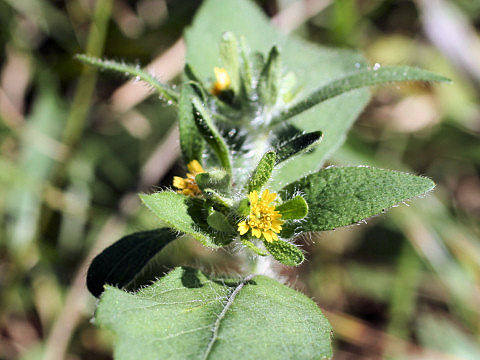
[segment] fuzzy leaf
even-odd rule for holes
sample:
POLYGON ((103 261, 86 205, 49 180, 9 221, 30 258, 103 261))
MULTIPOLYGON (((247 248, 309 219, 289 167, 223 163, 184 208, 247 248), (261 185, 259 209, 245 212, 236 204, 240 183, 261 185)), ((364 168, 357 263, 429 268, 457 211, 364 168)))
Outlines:
POLYGON ((277 240, 270 242, 264 241, 265 247, 274 258, 279 262, 285 265, 290 266, 297 266, 301 264, 304 260, 304 256, 302 252, 294 245, 288 242, 281 240, 277 240))
POLYGON ((289 159, 294 156, 299 155, 311 149, 320 143, 323 135, 321 131, 315 131, 310 133, 300 135, 285 143, 277 145, 275 152, 277 156, 276 163, 278 164, 289 159))
POLYGON ((296 104, 283 111, 278 118, 272 120, 272 124, 278 123, 301 113, 324 101, 355 89, 385 83, 411 81, 432 81, 449 82, 450 80, 444 77, 425 70, 404 66, 393 66, 391 67, 383 67, 378 69, 364 70, 333 81, 317 89, 296 104))
POLYGON ((222 237, 217 234, 212 233, 207 224, 206 220, 208 215, 203 207, 203 201, 191 198, 172 192, 165 191, 156 193, 149 195, 140 193, 140 197, 143 202, 161 221, 173 229, 192 236, 206 246, 215 248, 223 246, 232 241, 233 237, 222 237))
POLYGON ((240 88, 240 75, 239 52, 238 43, 236 38, 234 34, 230 32, 225 32, 222 37, 220 44, 220 55, 222 63, 230 77, 232 90, 237 94, 240 88))
POLYGON ((260 191, 265 183, 267 183, 271 175, 273 169, 275 165, 276 156, 275 152, 271 151, 264 154, 253 173, 250 178, 248 185, 248 191, 249 193, 255 190, 260 191))
POLYGON ((176 104, 178 102, 179 94, 167 85, 160 82, 156 77, 134 65, 130 65, 109 60, 104 60, 86 55, 79 54, 74 57, 84 63, 102 69, 120 73, 128 76, 134 79, 142 80, 152 87, 156 92, 167 100, 176 104))
POLYGON ((177 237, 171 229, 165 228, 160 229, 134 233, 124 237, 105 249, 95 257, 89 267, 87 274, 87 288, 94 296, 99 297, 103 291, 106 284, 122 287, 127 286, 152 258, 164 247, 177 237))
POLYGON ((213 211, 207 218, 207 224, 216 230, 227 233, 234 234, 235 234, 235 232, 225 215, 220 212, 216 211, 213 211))
POLYGON ((308 210, 308 204, 302 196, 297 196, 287 201, 276 207, 276 208, 282 215, 282 219, 285 220, 301 219, 307 216, 308 210))
POLYGON ((265 104, 270 105, 274 105, 277 101, 280 89, 279 88, 281 85, 281 78, 282 72, 280 55, 277 47, 273 46, 269 53, 265 66, 261 73, 259 81, 259 89, 262 100, 265 104))
POLYGON ((199 133, 193 115, 193 110, 191 100, 195 93, 194 89, 186 82, 182 85, 179 102, 179 114, 178 112, 179 122, 180 144, 185 163, 189 163, 194 160, 201 161, 204 145, 203 137, 199 133))
POLYGON ((116 336, 114 355, 116 360, 133 359, 205 360, 262 359, 331 359, 331 327, 317 305, 308 297, 265 276, 250 276, 242 280, 234 279, 217 279, 209 277, 197 270, 186 268, 177 268, 152 285, 134 294, 108 286, 102 296, 95 315, 95 323, 113 331, 116 336))
POLYGON ((242 243, 255 253, 260 256, 266 256, 269 254, 259 248, 252 242, 246 239, 241 239, 242 243))
POLYGON ((195 179, 199 188, 203 191, 207 189, 212 189, 221 192, 225 192, 229 189, 231 182, 231 176, 222 170, 213 170, 213 171, 202 173, 196 175, 195 179))
POLYGON ((223 168, 229 173, 231 173, 231 165, 229 152, 227 146, 203 105, 201 103, 198 98, 193 98, 192 101, 194 119, 198 129, 205 140, 212 148, 218 157, 223 168))
POLYGON ((283 198, 287 198, 300 190, 309 205, 308 217, 300 224, 301 231, 318 231, 331 230, 339 227, 353 224, 373 216, 397 204, 423 194, 433 189, 435 185, 433 181, 427 178, 400 172, 367 167, 331 167, 317 172, 287 186, 279 192, 283 198))

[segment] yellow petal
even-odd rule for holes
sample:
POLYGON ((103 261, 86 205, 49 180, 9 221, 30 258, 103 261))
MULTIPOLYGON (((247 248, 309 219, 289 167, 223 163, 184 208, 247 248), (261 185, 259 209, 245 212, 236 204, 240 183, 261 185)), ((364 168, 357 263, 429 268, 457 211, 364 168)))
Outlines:
POLYGON ((214 71, 216 79, 215 85, 216 89, 221 91, 226 89, 230 86, 231 82, 231 80, 226 69, 222 68, 214 67, 214 71))
POLYGON ((249 195, 249 198, 251 206, 253 206, 257 204, 258 200, 258 194, 256 190, 252 191, 249 195))
POLYGON ((192 160, 187 166, 188 170, 194 175, 205 172, 204 171, 204 170, 200 163, 196 160, 192 160))
POLYGON ((186 187, 185 179, 177 176, 174 176, 173 181, 173 186, 179 189, 182 189, 186 187))
POLYGON ((266 231, 262 233, 264 234, 263 235, 267 242, 272 242, 272 233, 270 231, 266 231))
POLYGON ((243 235, 248 232, 249 228, 249 227, 246 222, 247 221, 243 221, 238 224, 238 229, 237 231, 241 234, 239 235, 243 235))
POLYGON ((252 236, 254 236, 258 238, 260 238, 262 233, 261 234, 261 230, 259 229, 253 229, 252 227, 252 236))
POLYGON ((271 233, 273 240, 278 240, 278 238, 277 234, 276 234, 272 232, 272 235, 271 233))
MULTIPOLYGON (((268 204, 272 202, 276 198, 277 194, 275 193, 269 193, 271 192, 267 189, 265 189, 262 194, 261 199, 265 204, 268 204)), ((274 208, 273 206, 273 208, 272 211, 274 208)))

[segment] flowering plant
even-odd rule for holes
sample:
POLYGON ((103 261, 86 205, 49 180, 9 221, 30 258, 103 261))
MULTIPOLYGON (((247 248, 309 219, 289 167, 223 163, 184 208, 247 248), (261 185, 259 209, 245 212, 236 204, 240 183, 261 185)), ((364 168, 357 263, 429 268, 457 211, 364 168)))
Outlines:
POLYGON ((273 259, 287 266, 299 266, 306 258, 299 246, 302 234, 330 230, 357 223, 399 203, 430 191, 435 184, 429 179, 400 172, 366 167, 331 167, 320 169, 325 157, 342 142, 343 135, 368 99, 368 90, 357 90, 372 85, 396 81, 445 81, 443 77, 418 69, 406 67, 368 67, 360 56, 311 47, 276 33, 250 2, 210 0, 205 3, 187 37, 188 54, 180 93, 139 68, 84 56, 77 57, 83 62, 109 70, 119 71, 143 80, 178 110, 181 151, 187 169, 186 176, 174 176, 171 189, 139 196, 144 204, 159 218, 158 229, 128 235, 99 254, 92 263, 87 276, 87 285, 94 296, 102 295, 95 319, 97 323, 113 330, 117 335, 116 355, 120 358, 190 358, 194 359, 261 358, 331 358, 331 328, 320 310, 310 299, 265 276, 265 267, 253 266, 242 279, 213 277, 189 268, 177 268, 154 284, 135 293, 127 293, 119 289, 128 286, 155 255, 181 234, 187 235, 214 249, 240 244, 250 253, 256 265, 264 259, 273 259), (263 31, 265 44, 249 46, 256 39, 242 20, 221 22, 216 16, 217 8, 230 9, 232 14, 242 14, 263 31), (211 26, 211 17, 219 20, 209 34, 218 35, 219 47, 205 43, 205 25, 211 26), (321 75, 309 74, 301 65, 317 63, 321 75), (320 80, 320 86, 308 82, 309 77, 320 80), (333 72, 329 73, 320 69, 329 66, 333 72), (304 58, 293 53, 302 49, 304 58), (270 335, 273 328, 278 336, 270 335))

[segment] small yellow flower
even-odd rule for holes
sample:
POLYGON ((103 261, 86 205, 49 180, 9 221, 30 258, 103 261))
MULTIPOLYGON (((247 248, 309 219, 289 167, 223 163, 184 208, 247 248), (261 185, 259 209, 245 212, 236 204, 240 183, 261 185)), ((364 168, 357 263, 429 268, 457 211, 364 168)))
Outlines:
POLYGON ((237 231, 242 235, 246 234, 251 228, 251 235, 260 238, 263 236, 267 242, 272 242, 278 239, 277 233, 281 232, 283 221, 281 219, 282 215, 277 211, 275 209, 275 205, 270 205, 270 203, 274 201, 277 195, 276 193, 270 193, 268 189, 265 189, 260 198, 256 190, 249 194, 250 206, 250 213, 246 220, 239 223, 237 231))
POLYGON ((176 192, 189 196, 195 196, 200 194, 201 192, 195 180, 196 175, 205 172, 201 165, 197 160, 192 160, 187 166, 189 172, 185 175, 188 177, 184 178, 176 176, 173 179, 173 186, 179 190, 176 192))
POLYGON ((226 69, 222 68, 214 67, 214 71, 216 79, 215 83, 214 83, 212 88, 211 91, 213 95, 217 96, 223 91, 229 88, 231 83, 231 81, 230 77, 227 72, 226 69))

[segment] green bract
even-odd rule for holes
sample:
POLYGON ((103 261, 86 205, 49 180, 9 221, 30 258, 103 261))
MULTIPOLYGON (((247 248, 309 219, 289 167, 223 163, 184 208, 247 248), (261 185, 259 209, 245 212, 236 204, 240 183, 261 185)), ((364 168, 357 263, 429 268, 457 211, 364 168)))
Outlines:
MULTIPOLYGON (((286 266, 299 266, 305 258, 295 243, 295 238, 304 232, 323 231, 357 223, 389 208, 433 189, 434 183, 426 178, 394 171, 362 167, 334 167, 320 169, 326 157, 341 144, 348 129, 370 98, 367 86, 398 81, 447 81, 443 77, 423 70, 406 67, 386 67, 371 69, 357 52, 316 47, 297 39, 286 37, 270 26, 259 10, 248 1, 230 0, 206 0, 186 36, 188 50, 183 82, 179 93, 147 73, 125 65, 84 56, 77 58, 91 65, 140 77, 171 104, 178 107, 181 151, 189 172, 184 178, 175 178, 175 189, 140 195, 143 203, 159 218, 160 230, 132 234, 108 248, 93 261, 88 276, 89 290, 98 297, 104 284, 126 287, 155 254, 178 235, 187 235, 214 249, 236 243, 255 256, 269 256, 286 266)), ((97 323, 111 328, 118 336, 116 355, 120 358, 162 358, 223 359, 234 358, 265 359, 304 358, 319 359, 331 356, 329 326, 312 302, 269 278, 248 276, 245 280, 214 279, 190 270, 178 269, 146 289, 132 295, 108 286, 97 311, 97 323), (276 328, 275 336, 270 336, 264 327, 276 328), (294 321, 296 315, 305 322, 294 321)))

